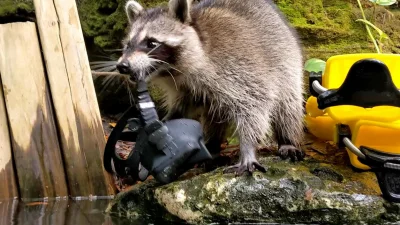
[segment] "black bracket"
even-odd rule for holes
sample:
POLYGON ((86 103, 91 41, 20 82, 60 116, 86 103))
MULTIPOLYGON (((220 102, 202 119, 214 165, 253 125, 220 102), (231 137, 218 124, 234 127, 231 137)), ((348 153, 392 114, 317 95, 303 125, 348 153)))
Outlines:
MULTIPOLYGON (((352 105, 367 108, 371 108, 377 106, 384 106, 382 105, 400 107, 400 93, 399 91, 393 82, 389 69, 383 62, 375 59, 362 59, 353 64, 349 71, 343 84, 337 89, 329 89, 318 95, 317 100, 319 109, 323 109, 334 106, 345 105, 352 105)), ((313 77, 313 81, 318 79, 313 77)))

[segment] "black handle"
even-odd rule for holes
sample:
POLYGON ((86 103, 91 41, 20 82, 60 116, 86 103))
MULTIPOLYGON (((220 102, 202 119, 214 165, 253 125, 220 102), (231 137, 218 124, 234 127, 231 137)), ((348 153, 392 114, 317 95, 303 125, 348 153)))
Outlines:
MULTIPOLYGON (((318 108, 323 109, 334 106, 345 105, 352 105, 367 108, 371 108, 377 106, 389 106, 400 107, 400 93, 399 91, 393 82, 389 69, 383 62, 375 59, 362 59, 353 64, 349 71, 343 84, 337 89, 330 89, 318 95, 318 108)), ((318 80, 319 76, 311 77, 312 81, 318 80)), ((313 94, 317 94, 314 91, 313 94)))

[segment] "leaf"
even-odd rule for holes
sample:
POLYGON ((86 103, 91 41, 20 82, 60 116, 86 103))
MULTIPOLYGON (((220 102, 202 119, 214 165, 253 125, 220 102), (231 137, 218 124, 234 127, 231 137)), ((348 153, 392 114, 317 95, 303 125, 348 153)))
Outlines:
POLYGON ((397 0, 369 0, 369 1, 382 6, 389 6, 394 4, 397 3, 397 0))
POLYGON ((320 59, 314 58, 307 60, 304 67, 305 67, 304 69, 309 72, 323 72, 325 70, 326 62, 320 59))
POLYGON ((359 21, 362 22, 370 26, 375 29, 378 33, 379 34, 379 38, 380 40, 385 39, 389 39, 388 35, 385 33, 380 29, 370 22, 366 20, 362 19, 359 19, 355 21, 359 21))

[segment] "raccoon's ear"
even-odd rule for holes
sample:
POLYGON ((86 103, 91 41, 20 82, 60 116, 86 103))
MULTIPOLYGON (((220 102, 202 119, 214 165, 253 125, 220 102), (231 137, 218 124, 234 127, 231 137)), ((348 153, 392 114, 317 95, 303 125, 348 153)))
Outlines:
POLYGON ((125 5, 125 11, 127 15, 129 23, 131 23, 140 15, 141 15, 144 10, 144 8, 137 2, 133 0, 129 0, 125 5))
POLYGON ((192 0, 170 0, 169 3, 169 12, 171 15, 172 16, 176 18, 183 23, 187 23, 191 22, 191 18, 190 13, 191 8, 192 0))

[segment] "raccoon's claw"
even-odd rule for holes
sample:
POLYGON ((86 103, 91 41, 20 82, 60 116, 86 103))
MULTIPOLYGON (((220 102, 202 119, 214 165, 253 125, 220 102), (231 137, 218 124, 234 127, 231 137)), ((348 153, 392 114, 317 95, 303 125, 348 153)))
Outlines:
POLYGON ((257 169, 258 170, 265 173, 266 171, 265 167, 255 160, 256 161, 248 161, 247 163, 241 162, 232 166, 230 166, 223 171, 223 173, 234 173, 238 176, 244 175, 242 174, 247 171, 248 172, 251 174, 257 169))
POLYGON ((278 152, 279 156, 283 159, 287 159, 289 156, 293 162, 294 162, 297 157, 298 162, 299 161, 303 160, 305 156, 304 152, 300 149, 297 148, 292 145, 281 145, 279 148, 278 152))

